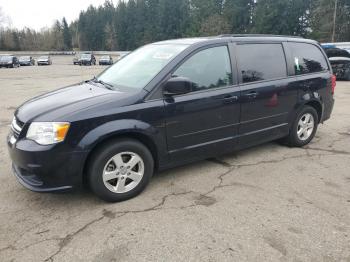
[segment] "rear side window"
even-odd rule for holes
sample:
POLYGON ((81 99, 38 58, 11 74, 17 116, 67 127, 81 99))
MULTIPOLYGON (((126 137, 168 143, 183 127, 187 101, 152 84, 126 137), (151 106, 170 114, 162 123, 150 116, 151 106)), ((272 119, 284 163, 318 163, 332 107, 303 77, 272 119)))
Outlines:
POLYGON ((232 85, 232 75, 230 59, 228 50, 227 46, 219 46, 210 48, 200 51, 192 56, 187 60, 175 71, 173 75, 178 76, 185 77, 189 79, 193 84, 193 91, 199 91, 212 88, 224 87, 227 86, 232 85))
POLYGON ((247 83, 265 80, 283 78, 287 76, 287 69, 285 57, 282 45, 280 44, 243 44, 237 46, 238 60, 240 67, 241 72, 243 79, 243 83, 247 83))
POLYGON ((295 72, 296 76, 297 75, 307 74, 320 72, 328 70, 328 65, 324 56, 320 50, 315 45, 303 43, 290 43, 289 45, 291 49, 293 56, 295 72))

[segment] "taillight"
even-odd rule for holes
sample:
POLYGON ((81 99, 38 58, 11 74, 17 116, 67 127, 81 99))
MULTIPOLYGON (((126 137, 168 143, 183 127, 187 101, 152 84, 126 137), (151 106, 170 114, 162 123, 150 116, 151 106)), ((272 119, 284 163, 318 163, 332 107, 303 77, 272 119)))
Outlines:
POLYGON ((331 82, 332 82, 331 85, 332 83, 331 89, 332 87, 332 94, 334 94, 336 85, 336 76, 334 75, 332 75, 331 82))

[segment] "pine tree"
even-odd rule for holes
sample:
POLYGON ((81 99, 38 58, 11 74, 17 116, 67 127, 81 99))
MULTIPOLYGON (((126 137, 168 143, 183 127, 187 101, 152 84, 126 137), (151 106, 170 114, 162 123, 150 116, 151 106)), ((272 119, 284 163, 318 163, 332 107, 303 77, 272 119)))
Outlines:
POLYGON ((63 38, 64 50, 71 50, 72 48, 72 36, 66 20, 64 16, 62 20, 63 34, 63 38))

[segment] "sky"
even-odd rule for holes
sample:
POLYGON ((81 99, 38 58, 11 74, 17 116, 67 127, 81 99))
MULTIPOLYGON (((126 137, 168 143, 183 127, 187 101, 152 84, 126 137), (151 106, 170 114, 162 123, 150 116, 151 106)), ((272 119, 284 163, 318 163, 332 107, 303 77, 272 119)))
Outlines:
POLYGON ((64 15, 69 23, 77 18, 78 18, 80 11, 86 9, 90 4, 97 6, 104 3, 106 0, 35 0, 0 0, 0 5, 3 14, 9 17, 10 25, 12 27, 20 29, 27 27, 39 30, 44 27, 51 27, 55 20, 56 19, 61 20, 64 15))

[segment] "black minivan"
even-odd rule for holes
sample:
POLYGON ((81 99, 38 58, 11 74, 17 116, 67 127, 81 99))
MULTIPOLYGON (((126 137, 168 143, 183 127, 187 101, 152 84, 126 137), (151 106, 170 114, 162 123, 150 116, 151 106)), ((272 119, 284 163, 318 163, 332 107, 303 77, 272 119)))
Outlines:
POLYGON ((335 78, 326 55, 317 42, 300 38, 254 35, 224 35, 215 37, 170 40, 146 45, 127 55, 93 79, 36 97, 16 109, 8 139, 8 149, 13 162, 13 170, 20 183, 31 190, 41 192, 68 190, 86 183, 97 196, 108 201, 121 201, 136 196, 146 187, 154 172, 198 160, 207 158, 274 140, 282 139, 290 146, 302 147, 313 140, 318 124, 330 118, 334 102, 335 78))

